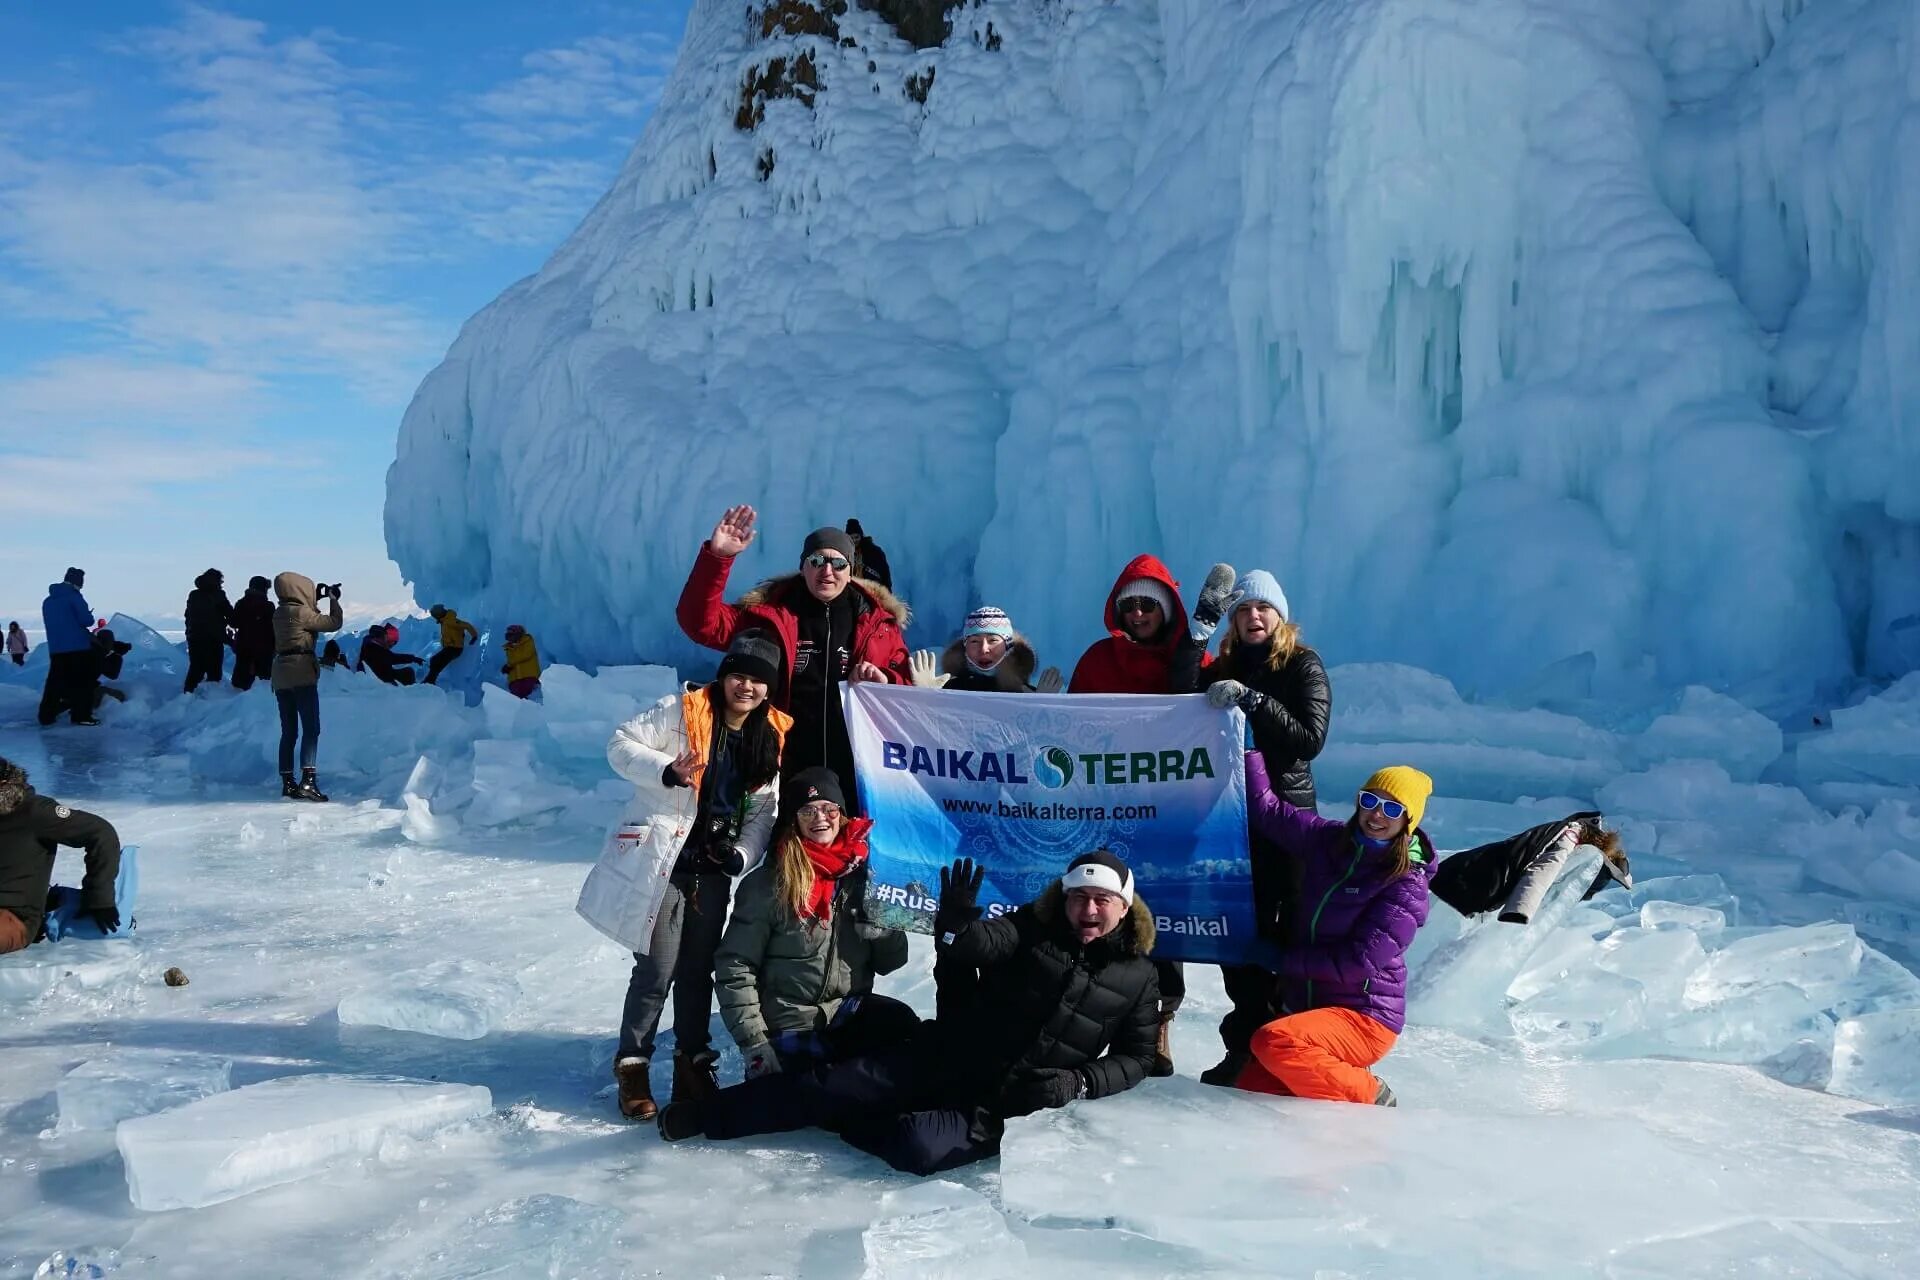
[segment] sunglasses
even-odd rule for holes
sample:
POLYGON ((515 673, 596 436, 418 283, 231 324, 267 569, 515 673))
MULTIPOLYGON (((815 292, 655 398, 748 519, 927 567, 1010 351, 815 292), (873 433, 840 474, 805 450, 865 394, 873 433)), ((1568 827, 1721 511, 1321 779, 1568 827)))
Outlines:
POLYGON ((1405 806, 1396 801, 1384 798, 1370 791, 1364 790, 1358 793, 1358 804, 1362 810, 1370 812, 1377 809, 1390 820, 1397 820, 1405 816, 1407 811, 1405 806))
POLYGON ((808 567, 816 569, 826 567, 837 573, 846 571, 850 566, 850 562, 843 558, 817 552, 807 555, 803 560, 803 564, 808 567))
POLYGON ((795 812, 798 817, 804 819, 817 819, 824 820, 837 817, 841 812, 839 807, 829 802, 819 802, 803 806, 795 812))
POLYGON ((1122 614, 1136 613, 1143 614, 1159 612, 1161 607, 1158 601, 1150 597, 1136 597, 1125 598, 1117 602, 1116 609, 1122 614))

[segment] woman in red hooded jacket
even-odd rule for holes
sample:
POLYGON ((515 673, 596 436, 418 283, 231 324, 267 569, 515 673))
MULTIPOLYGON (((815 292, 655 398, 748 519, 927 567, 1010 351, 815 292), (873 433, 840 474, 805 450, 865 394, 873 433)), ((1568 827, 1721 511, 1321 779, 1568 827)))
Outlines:
MULTIPOLYGON (((1179 592, 1179 583, 1157 557, 1142 553, 1127 564, 1115 581, 1106 603, 1104 619, 1109 635, 1088 648, 1077 664, 1068 687, 1068 693, 1163 694, 1171 692, 1171 670, 1175 654, 1188 630, 1189 618, 1179 592)), ((1152 1075, 1173 1075, 1169 1038, 1170 1024, 1185 996, 1184 971, 1179 961, 1154 959, 1160 993, 1158 1037, 1152 1075)))

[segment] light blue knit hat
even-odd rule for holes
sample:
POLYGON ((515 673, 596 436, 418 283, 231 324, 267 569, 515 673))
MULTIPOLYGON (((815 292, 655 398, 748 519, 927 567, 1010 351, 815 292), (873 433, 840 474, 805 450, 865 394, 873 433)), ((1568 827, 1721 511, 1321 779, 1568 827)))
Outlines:
POLYGON ((1011 641, 1015 634, 1010 618, 1003 610, 993 606, 981 606, 967 615, 962 633, 963 638, 978 635, 996 635, 1011 641))
POLYGON ((1264 602, 1276 609, 1284 621, 1291 621, 1290 608, 1286 597, 1277 580, 1265 570, 1255 569, 1243 574, 1235 584, 1234 609, 1251 602, 1264 602))

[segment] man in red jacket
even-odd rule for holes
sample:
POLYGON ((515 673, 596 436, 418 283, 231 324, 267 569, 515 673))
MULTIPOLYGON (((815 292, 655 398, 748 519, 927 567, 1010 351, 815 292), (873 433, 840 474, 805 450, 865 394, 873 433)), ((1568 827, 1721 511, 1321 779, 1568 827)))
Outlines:
MULTIPOLYGON (((851 748, 837 690, 844 680, 911 684, 904 628, 910 615, 906 605, 878 583, 854 577, 855 547, 849 534, 831 526, 809 533, 801 551, 799 572, 764 581, 732 604, 724 599, 733 559, 754 540, 757 514, 750 505, 728 509, 699 553, 678 603, 676 614, 684 633, 698 644, 725 652, 737 631, 758 628, 778 636, 784 661, 772 701, 795 718, 786 738, 781 767, 783 777, 821 764, 849 782, 855 777, 851 748)), ((859 808, 856 789, 849 788, 855 812, 859 808)))
MULTIPOLYGON (((1188 627, 1188 615, 1179 593, 1179 584, 1158 558, 1145 553, 1134 558, 1120 573, 1107 600, 1104 618, 1110 636, 1093 644, 1079 660, 1069 685, 1068 693, 1164 694, 1170 692, 1170 671, 1174 653, 1188 627)), ((1155 959, 1159 994, 1159 1028, 1152 1075, 1169 1077, 1174 1071, 1170 1055, 1170 1024, 1184 998, 1184 971, 1179 961, 1155 959)))

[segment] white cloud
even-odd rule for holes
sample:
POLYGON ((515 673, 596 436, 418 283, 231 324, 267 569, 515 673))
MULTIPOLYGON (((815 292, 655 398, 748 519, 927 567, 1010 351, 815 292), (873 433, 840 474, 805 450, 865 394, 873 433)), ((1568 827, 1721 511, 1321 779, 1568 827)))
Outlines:
POLYGON ((483 117, 467 127, 476 136, 511 148, 589 137, 606 132, 609 125, 636 120, 653 106, 673 66, 675 52, 671 43, 658 36, 627 38, 595 35, 562 47, 537 51, 522 58, 523 75, 474 97, 472 108, 483 117))

